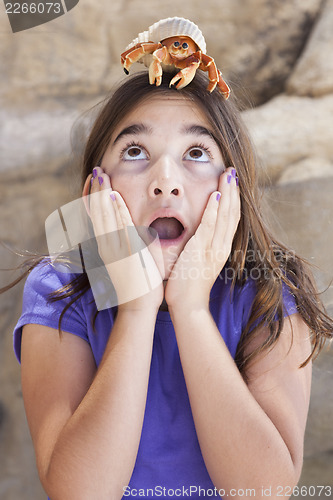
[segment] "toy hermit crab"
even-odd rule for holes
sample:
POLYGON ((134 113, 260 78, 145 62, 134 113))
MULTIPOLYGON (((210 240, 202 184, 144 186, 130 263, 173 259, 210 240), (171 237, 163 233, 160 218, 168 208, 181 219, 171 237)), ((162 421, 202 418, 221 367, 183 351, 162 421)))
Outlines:
POLYGON ((143 62, 149 69, 149 82, 157 86, 161 84, 163 71, 173 71, 177 68, 181 70, 170 80, 170 85, 180 89, 190 83, 194 77, 197 69, 208 72, 209 83, 207 89, 211 93, 217 86, 227 100, 229 96, 230 89, 222 77, 222 73, 217 68, 214 59, 206 54, 206 45, 205 40, 199 28, 189 20, 176 17, 161 20, 149 27, 147 31, 142 32, 131 43, 121 55, 121 63, 127 75, 130 67, 134 62, 143 62))

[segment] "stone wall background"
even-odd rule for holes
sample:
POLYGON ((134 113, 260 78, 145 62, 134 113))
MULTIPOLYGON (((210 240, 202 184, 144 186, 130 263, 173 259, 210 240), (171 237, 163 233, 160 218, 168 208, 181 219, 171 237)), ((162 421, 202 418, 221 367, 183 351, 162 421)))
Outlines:
MULTIPOLYGON (((0 155, 0 214, 1 240, 11 248, 36 252, 45 251, 44 220, 53 210, 80 194, 71 187, 79 182, 75 168, 91 114, 81 114, 103 98, 106 92, 125 77, 118 61, 121 52, 136 35, 158 19, 176 15, 189 18, 200 26, 205 36, 209 54, 213 57, 242 104, 244 119, 249 128, 263 166, 261 174, 267 217, 282 240, 318 267, 315 272, 319 288, 324 291, 333 275, 332 255, 333 239, 332 223, 333 157, 332 119, 333 115, 333 0, 206 0, 204 4, 198 0, 166 1, 157 5, 153 0, 98 0, 81 0, 73 10, 53 22, 13 35, 2 2, 0 6, 0 155)), ((34 456, 26 423, 20 387, 20 369, 12 350, 12 330, 20 313, 22 285, 1 296, 0 310, 0 498, 4 500, 40 500, 46 497, 39 484, 34 463, 34 456)), ((305 441, 305 460, 300 485, 331 485, 333 475, 333 434, 332 351, 325 351, 314 364, 312 397, 305 441)), ((0 246, 1 269, 16 266, 22 259, 0 246)), ((333 288, 328 288, 323 295, 328 311, 333 314, 333 288)), ((7 271, 0 274, 1 284, 8 282, 15 274, 7 271)))

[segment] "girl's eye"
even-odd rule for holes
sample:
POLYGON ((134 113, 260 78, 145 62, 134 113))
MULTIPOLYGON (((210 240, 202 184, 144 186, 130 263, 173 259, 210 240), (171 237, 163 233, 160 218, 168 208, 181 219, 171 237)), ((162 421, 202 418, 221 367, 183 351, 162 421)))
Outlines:
POLYGON ((174 47, 177 47, 181 44, 179 43, 181 42, 177 41, 175 42, 174 43, 174 47))
POLYGON ((127 160, 131 161, 136 160, 144 160, 148 159, 148 156, 145 150, 141 146, 137 145, 133 145, 129 147, 126 147, 121 153, 121 157, 123 160, 127 160))
POLYGON ((183 50, 184 49, 187 49, 188 47, 188 45, 185 41, 182 45, 183 50))
POLYGON ((209 162, 211 158, 209 151, 204 148, 200 147, 192 147, 191 149, 186 152, 184 159, 186 160, 204 162, 209 162))

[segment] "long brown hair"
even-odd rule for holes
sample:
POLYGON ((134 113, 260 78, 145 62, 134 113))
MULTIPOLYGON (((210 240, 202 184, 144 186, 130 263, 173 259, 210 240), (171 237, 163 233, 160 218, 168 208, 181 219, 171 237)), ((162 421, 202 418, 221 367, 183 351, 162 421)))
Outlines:
MULTIPOLYGON (((249 320, 242 334, 237 350, 235 360, 240 370, 244 375, 246 366, 261 352, 272 347, 278 339, 284 325, 284 315, 282 294, 283 282, 287 285, 295 298, 297 309, 310 330, 313 348, 310 357, 300 366, 304 365, 321 350, 326 339, 333 339, 333 321, 326 313, 318 295, 310 267, 304 260, 274 239, 264 221, 260 206, 260 196, 257 178, 258 165, 250 139, 233 99, 225 100, 218 89, 210 93, 206 90, 207 80, 203 75, 198 73, 190 84, 180 91, 169 87, 170 77, 163 75, 163 84, 159 87, 148 84, 148 76, 145 72, 135 74, 116 90, 114 94, 104 102, 87 141, 82 164, 82 186, 94 167, 99 164, 106 150, 113 132, 123 118, 141 102, 155 94, 160 95, 177 92, 200 108, 211 125, 215 140, 220 148, 225 165, 236 168, 239 181, 241 201, 241 217, 227 265, 233 272, 233 285, 243 286, 252 270, 256 271, 256 293, 249 320), (266 340, 250 354, 246 354, 248 345, 258 333, 260 326, 265 324, 268 328, 266 340)), ((89 289, 89 282, 86 274, 82 274, 51 295, 50 300, 60 300, 66 297, 72 297, 71 302, 64 308, 59 324, 66 309, 89 289)))

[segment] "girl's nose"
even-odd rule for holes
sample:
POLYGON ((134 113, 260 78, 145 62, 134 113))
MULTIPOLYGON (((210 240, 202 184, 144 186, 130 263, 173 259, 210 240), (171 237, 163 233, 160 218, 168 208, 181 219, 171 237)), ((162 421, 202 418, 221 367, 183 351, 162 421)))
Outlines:
POLYGON ((184 193, 183 185, 180 176, 179 167, 175 161, 168 156, 162 157, 156 162, 151 171, 152 175, 149 187, 149 195, 153 198, 159 197, 163 198, 174 197, 182 197, 184 193))

